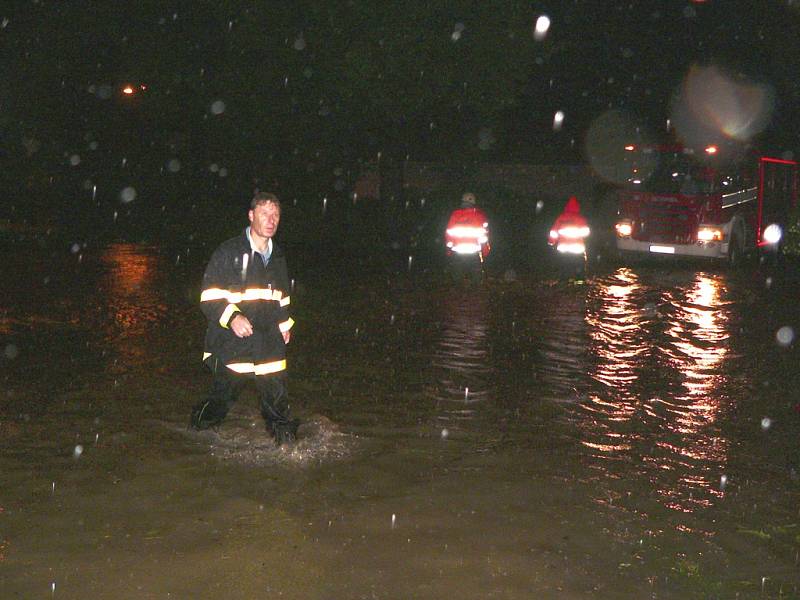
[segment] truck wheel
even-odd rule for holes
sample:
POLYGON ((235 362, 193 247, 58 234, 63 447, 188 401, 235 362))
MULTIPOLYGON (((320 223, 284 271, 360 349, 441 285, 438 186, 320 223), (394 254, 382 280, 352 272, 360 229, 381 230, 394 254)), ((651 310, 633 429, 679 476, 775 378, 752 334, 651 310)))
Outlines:
POLYGON ((744 249, 739 235, 734 234, 731 238, 728 251, 727 264, 730 268, 737 268, 741 267, 744 260, 744 249))

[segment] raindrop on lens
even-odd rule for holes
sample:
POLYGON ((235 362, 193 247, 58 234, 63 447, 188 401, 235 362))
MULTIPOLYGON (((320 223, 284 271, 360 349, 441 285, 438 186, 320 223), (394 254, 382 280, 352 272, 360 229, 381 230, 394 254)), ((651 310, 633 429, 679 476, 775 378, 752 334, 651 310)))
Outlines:
POLYGON ((70 252, 73 254, 75 254, 79 252, 80 250, 80 244, 76 243, 73 243, 70 248, 70 252))
POLYGON ((536 41, 540 41, 544 40, 549 30, 551 23, 551 21, 549 17, 545 15, 540 15, 537 19, 535 24, 533 36, 536 41))
POLYGON ((782 346, 789 346, 793 341, 795 336, 793 328, 789 326, 783 326, 777 331, 776 335, 776 339, 778 343, 782 346))
POLYGON ((7 359, 11 360, 15 359, 19 355, 19 351, 16 345, 12 344, 6 344, 4 351, 4 355, 7 359))
POLYGON ((223 168, 225 167, 219 169, 219 176, 224 178, 225 177, 227 176, 228 172, 227 168, 223 168))
POLYGON ((772 420, 768 417, 764 417, 761 421, 761 426, 762 430, 766 431, 770 428, 772 424, 772 420))
POLYGON ((217 173, 219 170, 219 166, 217 163, 213 163, 209 166, 209 170, 214 173, 217 173))
POLYGON ((496 140, 491 129, 484 127, 478 132, 479 140, 478 147, 482 150, 488 150, 493 145, 496 140))
POLYGON ((181 164, 180 160, 174 158, 168 161, 167 168, 168 170, 173 173, 177 173, 181 168, 181 164))
POLYGON ((81 160, 80 156, 78 154, 74 154, 70 156, 70 165, 72 166, 76 166, 80 164, 81 160))
POLYGON ((225 112, 226 108, 225 102, 221 100, 217 100, 212 103, 210 108, 210 112, 215 115, 219 115, 225 112))
POLYGON ((137 194, 135 189, 129 186, 123 189, 120 193, 120 198, 121 202, 126 203, 126 204, 131 202, 135 199, 137 194))

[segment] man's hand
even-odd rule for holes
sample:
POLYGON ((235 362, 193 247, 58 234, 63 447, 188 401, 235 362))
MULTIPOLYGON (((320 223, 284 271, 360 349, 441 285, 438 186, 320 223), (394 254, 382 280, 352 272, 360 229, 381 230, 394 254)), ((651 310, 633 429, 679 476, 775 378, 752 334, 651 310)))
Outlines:
POLYGON ((248 337, 253 334, 253 327, 249 320, 242 313, 237 313, 230 323, 230 327, 236 336, 240 338, 248 337))

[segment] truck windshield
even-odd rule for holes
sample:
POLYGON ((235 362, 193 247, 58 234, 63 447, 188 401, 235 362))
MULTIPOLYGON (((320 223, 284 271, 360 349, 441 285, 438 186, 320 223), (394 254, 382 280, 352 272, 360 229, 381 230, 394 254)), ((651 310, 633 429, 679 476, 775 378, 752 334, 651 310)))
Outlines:
POLYGON ((687 156, 681 153, 660 153, 657 165, 650 176, 630 180, 635 189, 654 193, 667 194, 698 195, 710 194, 715 192, 714 171, 705 166, 696 164, 687 156))

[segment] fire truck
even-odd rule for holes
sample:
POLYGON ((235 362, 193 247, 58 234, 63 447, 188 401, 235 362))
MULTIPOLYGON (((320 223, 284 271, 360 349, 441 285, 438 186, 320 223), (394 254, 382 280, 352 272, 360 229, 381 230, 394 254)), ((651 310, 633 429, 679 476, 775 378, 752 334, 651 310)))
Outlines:
POLYGON ((760 155, 749 152, 736 157, 725 156, 719 147, 711 145, 697 150, 680 145, 662 146, 639 146, 631 144, 625 147, 628 182, 619 192, 618 215, 616 225, 616 245, 622 256, 643 255, 723 260, 733 266, 739 264, 746 255, 758 252, 779 254, 790 213, 797 203, 798 189, 798 164, 794 161, 760 155))

